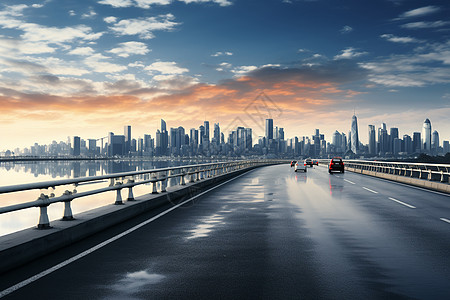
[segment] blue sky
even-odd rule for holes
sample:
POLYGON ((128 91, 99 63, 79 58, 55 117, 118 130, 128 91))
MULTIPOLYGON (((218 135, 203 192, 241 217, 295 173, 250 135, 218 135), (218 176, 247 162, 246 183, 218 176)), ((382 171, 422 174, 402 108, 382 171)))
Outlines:
POLYGON ((302 1, 184 0, 6 1, 0 3, 0 97, 3 113, 1 117, 0 149, 29 146, 32 142, 47 143, 75 135, 85 138, 99 138, 111 130, 122 135, 123 125, 132 125, 134 138, 147 133, 154 134, 161 118, 166 119, 169 127, 198 127, 205 118, 226 128, 238 120, 255 129, 253 111, 245 110, 263 90, 279 110, 274 123, 284 128, 288 137, 310 135, 319 127, 329 141, 334 130, 348 132, 353 111, 358 115, 362 142, 367 142, 367 125, 385 122, 391 127, 399 127, 401 135, 419 131, 424 118, 430 118, 433 128, 440 132, 442 141, 450 139, 450 17, 450 4, 446 1, 379 0, 375 1, 302 1))

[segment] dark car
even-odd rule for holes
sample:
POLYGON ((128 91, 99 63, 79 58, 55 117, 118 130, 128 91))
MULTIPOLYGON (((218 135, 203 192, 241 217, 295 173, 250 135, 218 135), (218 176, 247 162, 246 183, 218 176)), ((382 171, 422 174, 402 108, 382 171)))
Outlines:
POLYGON ((314 159, 312 163, 313 165, 317 165, 318 167, 318 163, 319 164, 317 159, 314 159))
POLYGON ((293 160, 295 161, 291 161, 290 166, 292 167, 296 165, 294 164, 298 161, 293 160))
POLYGON ((329 166, 329 173, 331 173, 333 171, 339 171, 342 173, 344 173, 344 163, 341 157, 335 157, 331 159, 329 166))
POLYGON ((308 158, 304 160, 304 164, 307 166, 313 167, 311 166, 313 166, 313 162, 311 158, 308 158))

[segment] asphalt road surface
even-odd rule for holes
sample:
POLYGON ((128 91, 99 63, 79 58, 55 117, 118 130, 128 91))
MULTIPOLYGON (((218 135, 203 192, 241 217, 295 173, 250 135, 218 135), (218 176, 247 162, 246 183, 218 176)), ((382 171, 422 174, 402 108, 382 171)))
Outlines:
POLYGON ((159 217, 154 218, 173 206, 163 207, 15 270, 0 276, 0 292, 21 282, 15 291, 5 295, 4 299, 248 299, 450 299, 450 196, 349 172, 329 175, 324 167, 309 168, 307 173, 296 173, 287 164, 256 169, 187 203, 159 217), (99 244, 146 220, 148 224, 94 249, 99 244), (71 262, 67 260, 84 251, 85 255, 71 262), (50 269, 59 263, 63 263, 59 268, 50 269))

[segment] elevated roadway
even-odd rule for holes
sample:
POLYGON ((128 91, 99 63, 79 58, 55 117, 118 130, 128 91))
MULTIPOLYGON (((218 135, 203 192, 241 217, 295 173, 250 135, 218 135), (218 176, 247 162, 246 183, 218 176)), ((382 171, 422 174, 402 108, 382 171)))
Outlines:
POLYGON ((450 199, 449 195, 348 172, 344 174, 330 174, 321 166, 308 169, 308 173, 296 173, 286 164, 255 169, 191 200, 159 208, 29 264, 0 276, 0 295, 7 299, 217 299, 305 299, 446 299, 450 294, 450 199))

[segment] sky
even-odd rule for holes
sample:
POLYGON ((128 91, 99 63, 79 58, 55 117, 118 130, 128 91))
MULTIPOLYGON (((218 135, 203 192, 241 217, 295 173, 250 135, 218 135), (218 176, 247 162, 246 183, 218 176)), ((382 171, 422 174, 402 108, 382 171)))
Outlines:
POLYGON ((238 126, 252 127, 255 136, 264 135, 264 118, 273 117, 275 126, 283 127, 287 138, 313 135, 317 127, 329 142, 335 130, 346 133, 350 130, 352 114, 357 114, 361 142, 367 143, 368 124, 399 128, 400 136, 420 131, 424 120, 429 117, 433 129, 439 132, 441 141, 450 139, 450 7, 449 1, 381 0, 366 1, 356 0, 100 0, 83 1, 53 0, 40 1, 1 0, 0 8, 0 150, 28 147, 34 143, 47 144, 77 136, 85 139, 105 137, 109 132, 124 134, 124 125, 131 125, 133 138, 155 133, 162 117, 169 127, 197 128, 206 120, 219 124, 225 134, 238 126))

